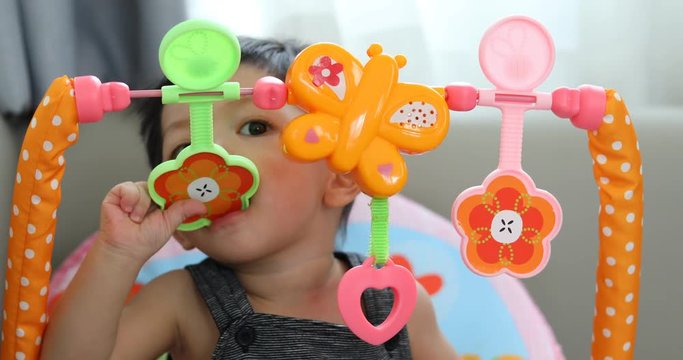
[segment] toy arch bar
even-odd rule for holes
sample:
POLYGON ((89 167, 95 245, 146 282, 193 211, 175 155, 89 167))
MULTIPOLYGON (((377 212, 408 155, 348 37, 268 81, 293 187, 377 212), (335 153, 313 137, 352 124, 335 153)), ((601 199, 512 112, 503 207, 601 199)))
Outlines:
MULTIPOLYGON (((130 106, 132 98, 162 97, 162 91, 157 89, 147 90, 130 90, 127 84, 120 82, 110 82, 102 84, 99 79, 94 76, 81 76, 74 78, 74 90, 79 123, 85 123, 96 122, 103 118, 106 112, 122 111, 130 106)), ((251 95, 255 105, 262 109, 279 109, 285 105, 287 98, 287 89, 282 81, 272 76, 267 76, 256 81, 253 88, 240 88, 240 96, 251 95)), ((189 91, 180 94, 180 97, 189 96, 207 96, 214 100, 222 100, 226 92, 214 91, 189 91)))

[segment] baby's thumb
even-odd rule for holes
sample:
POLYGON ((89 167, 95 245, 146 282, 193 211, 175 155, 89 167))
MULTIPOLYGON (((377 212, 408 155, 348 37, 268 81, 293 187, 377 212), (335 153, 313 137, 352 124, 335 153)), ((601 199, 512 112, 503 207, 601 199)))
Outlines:
POLYGON ((193 216, 205 214, 206 212, 206 207, 202 202, 191 199, 183 200, 173 204, 167 209, 163 211, 163 216, 167 232, 170 236, 178 227, 182 223, 188 218, 193 216))

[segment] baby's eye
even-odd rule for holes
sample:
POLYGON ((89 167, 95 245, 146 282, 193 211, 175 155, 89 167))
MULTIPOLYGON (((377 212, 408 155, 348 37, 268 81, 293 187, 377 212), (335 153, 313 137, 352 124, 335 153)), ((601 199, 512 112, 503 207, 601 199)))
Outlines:
POLYGON ((175 159, 181 151, 185 148, 191 144, 189 143, 184 143, 174 148, 170 155, 170 159, 175 159))
POLYGON ((253 136, 258 136, 262 135, 268 131, 270 127, 269 123, 263 120, 250 120, 243 125, 238 132, 242 135, 253 136))

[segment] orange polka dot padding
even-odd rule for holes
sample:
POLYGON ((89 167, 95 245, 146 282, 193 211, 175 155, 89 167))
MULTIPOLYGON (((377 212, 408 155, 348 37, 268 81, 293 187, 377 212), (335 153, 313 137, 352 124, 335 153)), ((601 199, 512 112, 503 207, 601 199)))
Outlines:
POLYGON ((46 308, 56 221, 56 213, 61 197, 61 183, 65 167, 64 152, 78 140, 78 122, 72 82, 68 77, 62 77, 54 80, 38 107, 27 129, 19 157, 11 207, 7 265, 3 314, 1 359, 38 359, 43 332, 47 322, 46 308))
POLYGON ((594 163, 594 176, 599 187, 600 204, 599 225, 600 244, 596 280, 595 316, 593 330, 592 355, 594 359, 632 359, 635 345, 640 278, 643 207, 643 182, 641 158, 636 133, 625 104, 619 94, 610 89, 607 93, 607 109, 601 125, 597 130, 589 133, 589 147, 594 163))

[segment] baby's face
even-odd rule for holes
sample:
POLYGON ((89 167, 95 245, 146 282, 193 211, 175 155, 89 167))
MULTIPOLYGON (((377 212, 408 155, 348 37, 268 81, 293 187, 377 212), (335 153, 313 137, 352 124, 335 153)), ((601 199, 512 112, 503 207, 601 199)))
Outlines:
MULTIPOLYGON (((175 236, 186 247, 196 247, 215 259, 228 264, 236 264, 250 262, 291 247, 297 238, 306 237, 306 232, 317 231, 311 224, 323 207, 323 195, 332 175, 324 162, 299 163, 286 157, 282 150, 280 135, 284 127, 292 120, 303 113, 298 108, 288 105, 278 110, 261 110, 252 103, 251 96, 237 101, 214 103, 214 142, 225 148, 230 154, 248 157, 256 166, 260 175, 260 185, 247 210, 231 213, 214 221, 211 226, 190 232, 176 232, 175 236)), ((161 122, 164 160, 173 159, 190 141, 188 105, 174 104, 163 107, 161 122)), ((250 87, 260 78, 268 74, 248 64, 240 67, 231 81, 239 82, 243 87, 250 87)))

